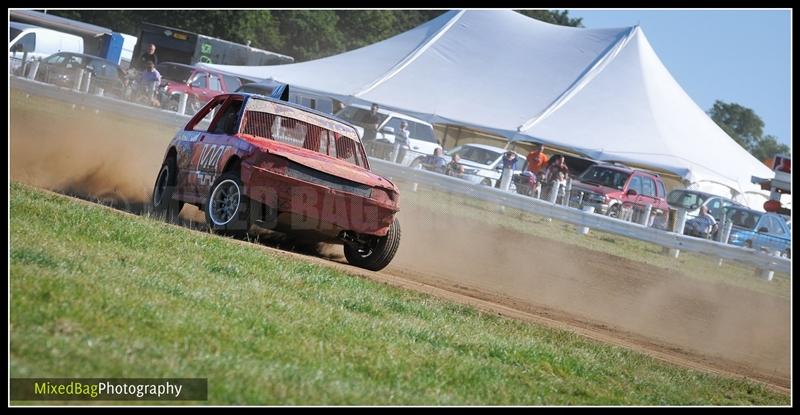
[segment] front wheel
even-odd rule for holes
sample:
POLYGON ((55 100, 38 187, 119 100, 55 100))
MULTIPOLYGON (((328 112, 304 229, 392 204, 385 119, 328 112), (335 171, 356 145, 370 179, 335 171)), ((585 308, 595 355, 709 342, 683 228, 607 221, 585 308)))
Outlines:
POLYGON ((395 255, 399 247, 401 232, 399 221, 396 217, 386 236, 380 237, 375 237, 368 243, 358 247, 348 244, 344 245, 344 251, 347 261, 352 265, 374 271, 378 271, 386 267, 391 261, 395 255))
POLYGON ((616 205, 611 206, 607 214, 609 217, 616 218, 620 218, 621 214, 621 209, 619 204, 614 204, 616 205))
POLYGON ((177 163, 175 157, 171 156, 163 163, 153 189, 151 202, 154 213, 160 216, 164 216, 167 221, 172 222, 176 221, 179 213, 183 206, 183 202, 173 199, 177 181, 177 163))
POLYGON ((244 195, 242 183, 237 173, 227 172, 221 175, 214 181, 205 205, 205 213, 206 221, 212 232, 233 237, 244 237, 249 229, 250 224, 249 215, 249 198, 244 195))

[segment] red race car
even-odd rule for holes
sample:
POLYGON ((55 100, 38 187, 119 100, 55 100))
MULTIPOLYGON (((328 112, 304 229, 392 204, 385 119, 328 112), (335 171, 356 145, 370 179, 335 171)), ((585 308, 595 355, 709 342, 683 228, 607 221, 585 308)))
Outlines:
POLYGON ((401 229, 397 219, 399 192, 392 182, 371 172, 363 146, 354 127, 334 117, 292 104, 257 95, 235 93, 217 96, 204 106, 170 142, 152 194, 153 211, 174 220, 185 202, 193 204, 205 212, 206 220, 213 232, 241 237, 251 230, 251 226, 293 234, 307 241, 343 243, 348 263, 371 270, 380 270, 389 264, 398 249, 401 229))

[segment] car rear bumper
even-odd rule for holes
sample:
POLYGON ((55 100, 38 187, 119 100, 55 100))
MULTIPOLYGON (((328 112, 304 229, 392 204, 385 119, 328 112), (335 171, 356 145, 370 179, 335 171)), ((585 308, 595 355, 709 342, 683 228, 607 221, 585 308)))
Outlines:
POLYGON ((308 170, 291 176, 243 163, 242 168, 242 178, 245 194, 253 200, 274 208, 280 213, 289 213, 293 219, 291 225, 292 230, 303 231, 315 230, 327 233, 335 233, 342 230, 347 230, 365 234, 380 236, 386 235, 398 209, 396 203, 379 201, 372 197, 375 190, 365 186, 352 186, 352 190, 340 183, 323 184, 321 179, 308 175, 308 170))

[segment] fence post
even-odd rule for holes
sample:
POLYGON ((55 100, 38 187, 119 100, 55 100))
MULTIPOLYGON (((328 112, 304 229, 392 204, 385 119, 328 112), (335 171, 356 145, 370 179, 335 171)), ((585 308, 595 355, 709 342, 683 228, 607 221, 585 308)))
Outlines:
POLYGON ((179 99, 178 109, 177 112, 182 115, 185 114, 186 109, 188 100, 188 94, 186 93, 181 93, 179 99))
POLYGON ((81 90, 81 85, 84 75, 84 71, 85 70, 81 69, 77 72, 77 75, 74 80, 74 90, 79 91, 81 90))
POLYGON ((26 78, 31 80, 35 80, 39 68, 40 62, 39 60, 34 60, 30 62, 30 66, 28 70, 26 78))
POLYGON ((502 180, 501 178, 500 188, 504 191, 509 191, 512 177, 513 175, 513 169, 509 168, 504 168, 502 171, 501 176, 502 180))
MULTIPOLYGON (((677 210, 677 214, 676 219, 674 225, 673 232, 679 235, 682 235, 684 230, 686 219, 686 210, 682 208, 677 210)), ((675 258, 679 258, 680 249, 670 248, 668 252, 669 256, 675 258)))
POLYGON ((83 83, 82 87, 82 91, 85 93, 89 93, 91 81, 92 79, 92 73, 88 71, 87 70, 84 74, 85 78, 82 82, 83 83))
POLYGON ((652 205, 650 204, 646 204, 645 207, 644 211, 641 218, 640 219, 640 223, 645 226, 649 227, 650 223, 650 217, 652 209, 652 205))
MULTIPOLYGON (((412 186, 412 190, 413 192, 417 192, 418 188, 418 184, 417 182, 413 182, 412 186)), ((419 163, 415 168, 415 169, 420 170, 423 168, 421 163, 419 163)))
POLYGON ((767 281, 771 281, 773 279, 774 275, 774 271, 765 269, 757 268, 756 267, 755 274, 755 275, 767 281))
POLYGON ((562 200, 562 205, 566 207, 569 207, 569 203, 571 196, 571 188, 572 184, 571 182, 571 178, 568 177, 566 182, 563 199, 562 200))
MULTIPOLYGON (((593 214, 596 207, 592 206, 586 206, 582 208, 582 211, 586 213, 587 214, 593 214)), ((588 235, 590 228, 586 226, 584 226, 579 228, 579 234, 584 235, 588 235)))
POLYGON ((558 191, 560 186, 561 185, 556 182, 550 186, 550 191, 548 195, 548 202, 554 205, 557 199, 558 191))

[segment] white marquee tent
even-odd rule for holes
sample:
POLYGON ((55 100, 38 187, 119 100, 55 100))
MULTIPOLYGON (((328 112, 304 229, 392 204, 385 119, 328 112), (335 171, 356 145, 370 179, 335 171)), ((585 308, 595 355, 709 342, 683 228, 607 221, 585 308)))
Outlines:
POLYGON ((610 29, 584 29, 551 25, 508 10, 452 11, 402 34, 362 48, 326 58, 294 64, 271 66, 204 65, 229 73, 260 79, 269 78, 349 103, 378 103, 436 123, 462 125, 494 132, 512 140, 534 140, 569 149, 595 159, 625 162, 674 173, 692 187, 723 195, 731 194, 759 210, 766 197, 750 180, 751 176, 772 177, 772 172, 729 137, 691 99, 663 66, 639 26, 610 29))

